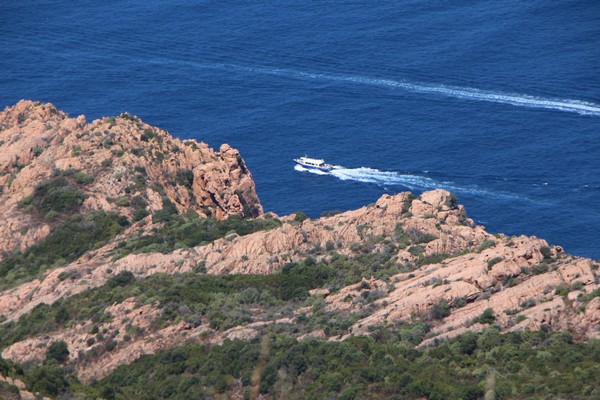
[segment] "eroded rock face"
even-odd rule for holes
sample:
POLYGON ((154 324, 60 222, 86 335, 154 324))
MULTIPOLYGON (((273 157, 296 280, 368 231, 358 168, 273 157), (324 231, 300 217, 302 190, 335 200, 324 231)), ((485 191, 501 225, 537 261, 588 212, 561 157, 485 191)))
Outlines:
POLYGON ((582 307, 575 300, 581 291, 570 292, 568 298, 555 291, 560 287, 573 287, 576 281, 587 294, 599 288, 595 271, 598 267, 592 260, 565 256, 556 259, 547 267, 539 249, 547 247, 547 242, 538 239, 523 237, 513 238, 501 237, 494 248, 478 253, 471 253, 447 259, 443 262, 425 266, 412 272, 393 276, 389 282, 377 281, 349 286, 324 298, 331 309, 356 312, 370 306, 373 312, 353 325, 348 335, 367 335, 371 326, 408 322, 416 318, 432 320, 431 309, 443 301, 452 307, 451 314, 436 322, 426 344, 437 338, 455 336, 469 329, 473 330, 484 329, 488 325, 476 324, 478 317, 488 308, 492 308, 496 326, 506 330, 530 328, 539 329, 546 324, 548 329, 568 331, 583 339, 600 337, 598 297, 582 307), (360 302, 362 291, 380 290, 381 296, 372 304, 360 302), (548 268, 548 272, 536 274, 531 272, 536 268, 548 268), (490 261, 502 259, 490 267, 490 261))
MULTIPOLYGON (((384 243, 373 238, 392 238, 400 232, 405 231, 422 238, 428 235, 431 241, 424 246, 424 255, 443 251, 451 252, 458 248, 475 250, 483 241, 493 236, 488 234, 480 227, 473 227, 473 222, 465 217, 462 205, 439 211, 439 218, 430 218, 431 209, 420 211, 425 203, 419 199, 412 199, 411 193, 401 193, 394 196, 385 195, 373 205, 318 220, 306 220, 300 223, 290 218, 279 228, 240 237, 234 234, 207 245, 186 249, 179 249, 167 254, 157 253, 133 254, 112 262, 112 256, 117 244, 139 229, 140 225, 133 226, 110 243, 90 255, 85 256, 65 267, 51 270, 41 279, 32 281, 0 294, 0 313, 10 320, 16 319, 41 303, 52 304, 57 300, 103 284, 114 274, 124 271, 131 271, 137 276, 146 276, 157 272, 170 273, 191 271, 198 263, 204 263, 208 273, 217 274, 268 274, 276 272, 287 263, 302 260, 309 256, 319 259, 329 259, 333 250, 340 254, 351 255, 365 251, 380 251, 384 243), (58 279, 64 271, 75 278, 65 280, 58 279)), ((400 250, 398 257, 399 262, 413 262, 417 257, 405 250, 400 250)), ((448 195, 446 191, 435 191, 441 196, 448 195)))
POLYGON ((0 114, 0 212, 3 216, 0 227, 3 234, 0 238, 0 254, 18 249, 23 250, 48 235, 52 224, 42 215, 25 212, 18 203, 32 194, 37 185, 57 175, 57 171, 73 170, 91 177, 93 181, 77 186, 86 196, 82 206, 83 211, 96 210, 114 211, 131 218, 135 210, 141 208, 153 211, 162 209, 168 199, 181 212, 192 211, 202 216, 223 219, 231 215, 257 216, 262 214, 262 208, 256 194, 254 182, 238 151, 224 144, 218 153, 211 149, 207 145, 191 140, 182 141, 174 138, 164 131, 146 124, 138 118, 125 114, 115 118, 104 118, 87 124, 84 116, 70 118, 50 104, 22 101, 12 107, 8 107, 0 114))
MULTIPOLYGON (((63 268, 51 270, 42 279, 27 283, 0 294, 0 312, 12 321, 41 303, 51 304, 58 300, 103 284, 116 273, 128 270, 140 278, 157 272, 170 273, 190 271, 199 263, 204 263, 208 273, 219 274, 241 273, 262 274, 276 273, 286 262, 302 260, 307 257, 328 260, 334 252, 351 256, 364 251, 377 252, 391 242, 399 244, 395 262, 411 268, 411 272, 397 274, 385 281, 372 278, 337 290, 319 289, 310 292, 315 296, 322 296, 329 310, 366 315, 352 326, 345 335, 328 338, 337 341, 352 335, 368 335, 370 327, 409 321, 418 318, 430 320, 433 325, 430 341, 459 334, 467 330, 482 330, 488 326, 476 320, 488 308, 493 309, 494 323, 506 331, 528 327, 538 329, 545 325, 550 329, 569 331, 583 339, 599 336, 600 301, 597 297, 583 306, 578 303, 578 293, 586 294, 598 288, 597 264, 591 260, 564 255, 560 247, 551 247, 543 240, 526 236, 512 237, 490 234, 466 217, 463 207, 455 203, 448 192, 435 190, 415 199, 410 193, 383 196, 373 205, 325 218, 297 222, 286 216, 281 227, 244 236, 231 235, 207 245, 161 253, 133 254, 118 260, 110 260, 118 242, 144 227, 143 223, 132 227, 112 242, 63 268), (443 300, 450 305, 450 314, 440 319, 430 318, 431 309, 443 300), (567 294, 556 292, 560 286, 578 288, 567 294), (374 301, 365 301, 365 292, 377 293, 374 301), (70 279, 60 280, 59 275, 69 271, 70 279), (429 257, 434 261, 418 266, 429 257), (403 245, 409 236, 411 245, 403 245)), ((215 332, 206 325, 194 327, 184 323, 154 328, 151 322, 159 311, 158 305, 136 305, 132 299, 110 308, 113 320, 100 328, 108 332, 119 331, 113 338, 118 344, 115 349, 100 356, 76 358, 94 348, 89 343, 91 322, 84 322, 69 329, 23 340, 4 350, 3 356, 22 362, 44 358, 47 346, 54 340, 66 340, 80 378, 86 381, 103 377, 118 366, 132 361, 138 357, 190 341, 218 343, 225 338, 249 339, 256 336, 260 327, 274 322, 294 324, 297 317, 312 310, 296 310, 289 318, 279 321, 259 320, 221 332, 215 332), (126 321, 147 329, 146 334, 126 340, 120 327, 126 321)), ((323 331, 300 335, 325 337, 323 331)), ((153 225, 146 220, 146 230, 153 225)))
MULTIPOLYGON (((322 328, 298 336, 340 340, 352 335, 369 335, 371 327, 423 319, 432 325, 430 336, 422 345, 469 330, 484 330, 492 320, 503 332, 527 328, 569 331, 579 339, 600 337, 600 298, 589 295, 600 287, 597 261, 565 255, 561 248, 534 237, 493 235, 467 217, 463 206, 446 190, 433 190, 416 198, 410 193, 383 196, 370 206, 314 220, 295 221, 294 215, 281 218, 281 227, 244 236, 232 234, 209 244, 162 253, 131 254, 114 260, 119 244, 156 226, 151 216, 140 220, 102 247, 89 252, 65 267, 50 269, 43 276, 0 293, 0 315, 12 322, 42 303, 49 304, 102 285, 118 272, 129 271, 139 278, 154 274, 187 272, 202 264, 208 274, 276 274, 284 265, 311 257, 317 261, 386 252, 390 263, 398 267, 390 278, 381 279, 365 276, 363 281, 340 288, 321 288, 310 291, 311 296, 322 297, 327 310, 361 315, 359 320, 343 335, 329 338, 322 328), (442 303, 447 305, 444 314, 432 312, 442 303), (480 318, 487 308, 492 310, 485 321, 480 318)), ((134 198, 141 196, 148 211, 161 210, 169 200, 180 211, 223 219, 231 215, 274 217, 263 215, 252 178, 236 150, 224 144, 217 153, 204 144, 191 141, 182 142, 130 116, 107 118, 87 124, 82 116, 72 120, 52 106, 23 101, 0 114, 0 210, 5 217, 0 223, 4 234, 0 238, 0 252, 26 248, 48 235, 53 224, 40 215, 25 211, 18 203, 33 192, 38 183, 51 178, 57 170, 75 169, 95 178, 80 187, 86 196, 82 209, 116 211, 131 218, 135 210, 134 198)), ((143 304, 131 298, 106 310, 113 318, 97 327, 117 343, 112 350, 96 354, 93 349, 97 344, 92 321, 80 321, 58 331, 24 339, 3 350, 2 356, 22 362, 44 359, 47 347, 55 340, 65 340, 78 375, 84 381, 98 379, 141 356, 191 341, 218 343, 227 338, 248 340, 260 334, 260 328, 272 323, 297 324, 300 316, 312 313, 310 306, 299 308, 279 319, 256 312, 251 322, 218 333, 205 324, 194 326, 184 322, 162 325, 154 323, 161 312, 160 304, 143 304), (146 333, 132 335, 123 328, 130 323, 146 333)))

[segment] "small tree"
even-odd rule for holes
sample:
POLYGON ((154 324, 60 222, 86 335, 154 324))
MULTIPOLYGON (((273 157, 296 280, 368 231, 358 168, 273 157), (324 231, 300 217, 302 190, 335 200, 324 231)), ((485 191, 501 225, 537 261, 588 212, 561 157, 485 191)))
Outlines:
POLYGON ((125 286, 129 284, 134 281, 135 281, 135 277, 133 273, 129 271, 122 271, 117 274, 109 279, 106 284, 108 287, 113 288, 121 286, 125 286))
POLYGON ((479 317, 475 319, 475 322, 478 322, 484 324, 491 324, 496 321, 496 318, 494 314, 494 310, 492 308, 488 308, 484 310, 484 311, 479 317))
POLYGON ((444 300, 442 299, 440 302, 432 307, 430 312, 431 314, 431 318, 435 320, 440 320, 450 315, 450 307, 448 303, 444 300))
POLYGON ((61 364, 65 362, 68 358, 70 354, 66 342, 61 340, 62 341, 53 342, 47 350, 46 355, 47 360, 54 360, 61 364))
POLYGON ((304 212, 303 212, 300 211, 295 213, 294 221, 299 222, 301 222, 309 218, 304 212))

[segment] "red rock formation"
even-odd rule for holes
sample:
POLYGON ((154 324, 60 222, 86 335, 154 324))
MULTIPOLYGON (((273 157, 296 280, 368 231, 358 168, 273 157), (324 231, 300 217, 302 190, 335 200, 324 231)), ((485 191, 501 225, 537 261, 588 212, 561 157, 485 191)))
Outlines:
POLYGON ((192 210, 202 216, 224 219, 230 215, 257 216, 263 213, 256 193, 254 182, 238 151, 225 144, 217 153, 204 144, 192 140, 180 141, 162 130, 143 123, 139 118, 125 114, 115 118, 104 118, 87 124, 84 116, 70 118, 50 104, 22 101, 12 107, 8 107, 0 113, 0 211, 3 216, 0 227, 4 234, 0 238, 0 254, 18 249, 23 250, 47 235, 52 224, 42 216, 24 212, 17 204, 33 192, 36 185, 51 178, 56 170, 76 170, 93 177, 93 182, 79 187, 87 197, 82 205, 84 210, 116 211, 130 218, 134 212, 133 199, 137 197, 148 203, 146 207, 150 212, 161 209, 167 198, 181 211, 192 210))
MULTIPOLYGON (((311 296, 322 296, 328 310, 360 314, 362 318, 337 340, 353 335, 369 335, 369 327, 426 318, 434 325, 425 346, 433 340, 487 327, 477 318, 490 307, 497 326, 506 331, 528 328, 571 331, 578 339, 600 337, 600 298, 584 299, 599 287, 598 262, 564 254, 561 248, 534 237, 494 235, 475 225, 449 192, 435 189, 415 198, 409 193, 382 196, 375 204, 329 217, 298 222, 291 216, 283 217, 281 227, 244 236, 233 234, 206 245, 163 253, 132 254, 117 260, 112 259, 119 244, 141 230, 146 232, 155 226, 149 217, 135 224, 112 241, 64 267, 48 270, 42 277, 0 293, 0 314, 12 322, 42 303, 49 304, 103 284, 116 273, 128 270, 140 278, 156 273, 187 272, 202 262, 210 274, 273 274, 289 262, 312 258, 328 261, 337 254, 352 256, 395 248, 391 262, 408 271, 381 281, 367 276, 361 282, 338 289, 324 288, 311 291, 311 296), (431 309, 442 301, 451 306, 448 315, 433 319, 431 309), (377 293, 372 301, 366 292, 377 293)), ((138 195, 146 199, 150 211, 160 210, 167 199, 181 211, 191 210, 203 216, 262 215, 251 176, 236 150, 224 144, 218 153, 201 143, 175 140, 165 132, 149 126, 134 117, 107 118, 86 124, 84 118, 71 119, 50 105, 22 102, 0 113, 0 186, 0 210, 5 218, 1 222, 0 252, 24 249, 47 235, 52 223, 19 207, 19 201, 31 194, 38 183, 51 177, 55 169, 76 169, 94 177, 94 182, 80 187, 87 196, 82 208, 116 211, 131 217, 135 209, 126 203, 138 195), (141 184, 138 175, 143 174, 146 184, 141 184)), ((120 343, 115 351, 76 366, 79 376, 85 380, 99 378, 135 358, 191 340, 219 343, 224 338, 252 338, 261 326, 272 323, 294 323, 296 316, 312 312, 310 307, 292 311, 289 318, 272 321, 267 317, 218 333, 203 324, 195 328, 183 323, 157 328, 149 323, 159 312, 155 304, 138 305, 133 298, 109 308, 114 320, 103 325, 120 343), (121 327, 126 320, 147 328, 147 334, 125 340, 121 327)), ((74 362, 81 351, 89 351, 91 321, 81 321, 70 328, 26 339, 3 350, 2 356, 23 362, 43 358, 49 341, 66 340, 74 362)), ((325 337, 324 330, 300 335, 325 337)))

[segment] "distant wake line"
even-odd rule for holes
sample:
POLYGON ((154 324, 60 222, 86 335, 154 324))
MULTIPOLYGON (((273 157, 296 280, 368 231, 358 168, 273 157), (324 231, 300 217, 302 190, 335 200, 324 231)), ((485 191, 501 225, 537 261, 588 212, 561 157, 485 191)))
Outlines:
POLYGON ((434 94, 461 99, 506 104, 523 107, 554 110, 577 113, 583 115, 600 116, 600 104, 572 99, 547 98, 522 94, 513 94, 481 90, 474 88, 451 86, 436 84, 415 83, 399 80, 382 79, 357 76, 336 75, 306 72, 288 69, 284 69, 242 66, 233 64, 207 64, 191 62, 186 62, 202 68, 215 68, 289 77, 294 78, 329 81, 346 82, 365 85, 401 89, 412 92, 428 94, 434 94))
POLYGON ((354 168, 347 168, 340 166, 336 166, 329 172, 325 172, 317 170, 305 168, 299 165, 295 165, 295 170, 303 172, 308 172, 320 175, 328 175, 333 176, 341 180, 375 184, 383 186, 402 186, 413 190, 442 188, 457 193, 463 193, 490 198, 503 199, 520 199, 519 196, 509 194, 492 192, 476 187, 461 187, 449 182, 441 182, 422 176, 407 174, 402 174, 392 171, 383 171, 376 169, 366 167, 354 168))

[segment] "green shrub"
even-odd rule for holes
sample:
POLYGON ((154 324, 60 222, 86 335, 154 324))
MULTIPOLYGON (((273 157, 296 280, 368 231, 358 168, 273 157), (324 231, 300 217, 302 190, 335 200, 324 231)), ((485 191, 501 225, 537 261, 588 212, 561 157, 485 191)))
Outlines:
POLYGON ((62 369, 55 365, 49 365, 47 366, 43 366, 35 367, 25 373, 25 380, 29 389, 34 392, 38 392, 44 395, 55 397, 68 391, 71 386, 65 377, 62 369))
POLYGON ((487 265, 488 271, 496 264, 504 260, 503 257, 495 257, 488 261, 487 265))
POLYGON ((80 171, 78 171, 74 174, 74 178, 76 182, 76 183, 86 185, 91 183, 94 181, 94 177, 86 174, 80 171))
POLYGON ((600 297, 600 288, 594 290, 593 291, 586 295, 587 301, 588 301, 596 297, 600 297))
POLYGON ((541 253, 545 261, 553 259, 552 258, 552 252, 549 246, 542 246, 540 249, 540 253, 541 253))
POLYGON ((414 245, 410 247, 409 246, 408 251, 409 253, 415 256, 419 256, 423 254, 424 250, 423 246, 419 245, 414 245))
MULTIPOLYGON (((145 155, 145 150, 141 147, 134 147, 136 148, 131 148, 130 151, 132 154, 138 157, 145 155)), ((161 154, 162 156, 162 153, 161 154)))
POLYGON ((488 239, 489 240, 484 240, 480 245, 478 249, 478 252, 481 252, 489 248, 494 247, 496 246, 496 242, 494 240, 488 239))
POLYGON ((540 274, 542 274, 548 272, 548 266, 545 264, 539 264, 534 267, 533 268, 533 273, 537 275, 540 274))
POLYGON ((148 201, 143 197, 139 195, 135 195, 131 200, 131 206, 137 209, 143 209, 147 207, 148 205, 148 201))
POLYGON ((130 206, 130 202, 128 198, 126 197, 118 197, 120 198, 116 199, 115 204, 120 207, 126 207, 130 206))
POLYGON ((575 281, 571 286, 570 290, 573 291, 577 290, 581 290, 584 286, 584 283, 581 281, 575 281))
POLYGON ((44 149, 40 147, 37 146, 32 149, 32 154, 33 152, 34 157, 36 157, 40 156, 44 149))
POLYGON ((107 281, 106 286, 111 289, 117 287, 121 286, 125 286, 135 281, 135 277, 133 273, 129 271, 123 271, 112 277, 107 281))
POLYGON ((207 272, 205 262, 201 262, 197 264, 196 264, 193 269, 193 272, 199 274, 206 274, 207 272))
POLYGON ((193 171, 186 169, 181 169, 176 171, 176 182, 188 188, 191 188, 193 184, 194 180, 194 176, 193 171))
POLYGON ((330 217, 341 213, 343 211, 337 210, 329 210, 321 213, 321 217, 330 217))
MULTIPOLYGON (((141 357, 128 365, 122 365, 100 381, 84 386, 54 364, 30 368, 23 379, 29 389, 51 397, 144 399, 149 398, 199 398, 226 397, 242 385, 249 388, 256 370, 261 371, 259 391, 268 396, 277 396, 283 387, 289 393, 299 393, 304 398, 364 398, 378 398, 483 399, 485 394, 483 388, 493 384, 495 396, 508 399, 527 397, 593 399, 597 393, 595 381, 600 343, 596 340, 576 343, 571 335, 553 332, 546 324, 540 330, 502 333, 491 327, 481 333, 467 332, 454 338, 432 343, 425 347, 414 347, 425 338, 430 327, 422 322, 372 327, 369 337, 361 336, 332 341, 308 338, 300 341, 274 326, 262 332, 259 337, 248 340, 226 340, 220 345, 190 343, 141 357)), ((245 304, 261 305, 261 286, 272 277, 207 277, 199 280, 191 275, 149 277, 143 290, 160 292, 160 301, 171 318, 178 313, 180 303, 188 304, 193 297, 198 304, 211 304, 206 315, 222 328, 247 317, 245 304), (243 312, 223 307, 237 305, 243 312), (218 296, 213 292, 223 290, 218 296)), ((357 321, 355 316, 329 311, 317 304, 310 316, 299 317, 295 325, 305 325, 308 330, 319 326, 331 335, 337 335, 357 321)), ((95 290, 97 295, 117 294, 144 282, 136 281, 112 290, 95 290)), ((15 367, 0 358, 0 372, 4 375, 15 373, 15 367)), ((106 350, 115 349, 116 341, 105 336, 106 350)), ((142 334, 129 327, 127 331, 130 338, 142 334)))
POLYGON ((533 307, 537 304, 536 300, 533 298, 529 298, 520 303, 520 306, 525 309, 533 307))
POLYGON ((68 349, 67 345, 64 340, 54 342, 49 346, 47 350, 46 355, 47 360, 54 360, 61 364, 65 362, 69 357, 70 353, 68 349))
POLYGON ((177 217, 179 213, 177 208, 174 203, 169 200, 166 196, 163 200, 163 209, 156 211, 153 215, 153 222, 157 223, 164 222, 175 222, 179 221, 177 217))
POLYGON ((455 308, 459 308, 464 307, 467 303, 467 299, 463 297, 460 297, 455 300, 453 305, 455 308))
POLYGON ((259 392, 267 396, 275 396, 285 384, 290 393, 302 393, 302 398, 342 398, 339 394, 346 394, 347 398, 450 399, 483 399, 485 394, 483 389, 492 364, 495 378, 494 393, 499 398, 522 398, 526 392, 537 398, 573 398, 592 399, 593 381, 597 365, 594 361, 596 344, 574 344, 563 341, 558 334, 540 332, 500 334, 488 331, 482 334, 467 333, 424 349, 415 349, 406 340, 398 343, 396 336, 382 330, 373 332, 373 337, 355 337, 341 341, 309 340, 299 341, 282 334, 246 341, 226 341, 222 346, 191 344, 140 358, 129 366, 122 366, 93 386, 102 392, 113 389, 117 398, 149 398, 170 386, 170 398, 195 398, 210 397, 204 390, 214 393, 226 393, 241 381, 245 386, 249 386, 263 347, 268 355, 261 373, 259 392))
POLYGON ((440 320, 450 315, 450 305, 444 300, 440 300, 440 302, 439 302, 432 307, 430 311, 431 318, 435 320, 440 320))
POLYGON ((409 210, 415 197, 412 193, 409 193, 406 200, 403 202, 402 209, 402 214, 410 214, 411 217, 413 213, 409 213, 409 210))
POLYGON ((516 317, 515 323, 517 324, 525 320, 526 318, 527 320, 527 317, 521 314, 516 317))
POLYGON ((410 239, 412 243, 418 244, 422 244, 427 243, 433 240, 437 239, 437 237, 428 233, 426 233, 420 230, 413 227, 409 227, 405 232, 405 233, 410 239))
POLYGON ((153 138, 157 136, 153 129, 147 128, 148 129, 144 129, 143 133, 141 136, 141 140, 147 142, 151 140, 153 138))
POLYGON ((134 213, 132 217, 133 222, 137 222, 141 220, 147 216, 150 215, 150 212, 145 209, 137 209, 134 213))
POLYGON ((32 279, 42 272, 55 266, 61 266, 78 258, 86 252, 101 245, 111 238, 122 232, 129 223, 125 217, 115 214, 98 211, 84 215, 73 215, 54 228, 47 237, 29 248, 23 253, 16 252, 0 262, 0 289, 5 289, 23 281, 32 279))
POLYGON ((294 221, 299 222, 301 222, 309 218, 304 212, 298 211, 300 212, 295 212, 294 221))
POLYGON ((459 201, 457 197, 453 194, 451 193, 448 199, 446 204, 451 208, 455 208, 459 205, 459 201))
POLYGON ((424 243, 428 243, 432 241, 437 239, 438 238, 434 235, 426 233, 421 233, 416 239, 415 237, 414 243, 420 244, 424 243))
POLYGON ((563 283, 563 284, 558 285, 555 290, 555 294, 560 296, 565 297, 567 296, 570 290, 570 287, 566 284, 563 283))
POLYGON ((51 179, 36 186, 32 197, 30 201, 36 208, 45 213, 52 211, 61 213, 66 212, 75 212, 81 205, 86 196, 70 183, 68 179, 62 176, 51 179))
POLYGON ((477 322, 483 324, 491 324, 495 322, 496 318, 494 314, 494 310, 492 308, 488 308, 484 310, 484 311, 481 315, 474 320, 474 322, 477 322))
POLYGON ((60 216, 60 214, 56 211, 53 210, 49 211, 45 214, 44 219, 47 221, 53 221, 57 220, 60 216))
POLYGON ((409 246, 412 242, 410 238, 405 232, 401 223, 397 223, 395 228, 394 237, 395 240, 400 248, 405 248, 409 246))
MULTIPOLYGON (((117 257, 121 257, 131 253, 158 252, 167 253, 179 247, 191 247, 211 242, 219 238, 225 237, 233 232, 242 236, 258 231, 272 229, 281 225, 281 221, 274 219, 243 219, 237 216, 231 216, 228 220, 201 219, 196 214, 178 215, 176 207, 170 201, 166 201, 163 209, 154 213, 153 218, 154 223, 163 222, 163 226, 155 229, 151 234, 128 238, 127 242, 122 242, 117 252, 117 257)), ((134 222, 147 215, 145 210, 139 210, 134 213, 134 222)))
POLYGON ((190 147, 194 150, 198 150, 196 149, 198 148, 196 142, 192 140, 188 140, 184 142, 184 145, 190 147))
MULTIPOLYGON (((421 255, 417 261, 417 265, 421 266, 426 265, 439 263, 448 258, 452 256, 452 255, 445 253, 435 253, 437 254, 433 254, 425 256, 421 255)), ((409 248, 409 252, 411 251, 409 248)))

